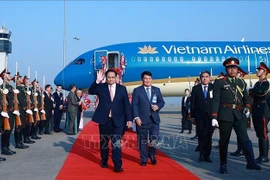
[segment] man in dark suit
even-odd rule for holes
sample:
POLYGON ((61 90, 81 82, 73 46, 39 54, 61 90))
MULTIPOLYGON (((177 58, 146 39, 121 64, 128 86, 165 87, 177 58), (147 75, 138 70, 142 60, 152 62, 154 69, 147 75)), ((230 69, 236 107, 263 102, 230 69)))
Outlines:
POLYGON ((155 157, 156 151, 156 147, 158 142, 159 128, 160 121, 159 112, 165 104, 161 93, 159 88, 152 86, 152 73, 148 71, 144 71, 141 75, 142 85, 134 89, 132 96, 132 110, 134 119, 136 123, 136 128, 138 136, 138 140, 140 157, 140 166, 146 166, 147 161, 149 156, 152 164, 158 164, 155 157), (149 135, 150 143, 147 150, 148 133, 149 131, 149 135))
POLYGON ((54 132, 59 132, 63 130, 60 127, 61 120, 63 111, 62 112, 63 106, 63 95, 61 91, 62 91, 62 87, 61 85, 57 85, 56 92, 53 93, 54 101, 55 105, 54 114, 54 132))
POLYGON ((74 84, 71 84, 70 87, 70 93, 68 95, 68 110, 67 108, 69 120, 69 125, 67 134, 71 135, 75 135, 75 132, 78 130, 76 129, 75 131, 75 120, 77 117, 78 109, 79 107, 82 103, 82 101, 78 101, 78 99, 75 93, 76 93, 77 88, 76 87, 74 84))
POLYGON ((225 66, 227 74, 222 78, 215 80, 214 87, 214 94, 212 114, 212 126, 220 127, 220 138, 219 142, 220 164, 220 174, 227 174, 227 156, 228 146, 232 129, 233 127, 236 133, 239 138, 241 146, 243 149, 244 154, 247 161, 246 169, 251 169, 260 170, 261 168, 255 161, 252 143, 249 138, 247 132, 247 122, 246 117, 249 116, 250 101, 247 92, 245 84, 240 80, 236 78, 237 73, 239 64, 239 60, 236 58, 228 58, 223 62, 223 66, 225 66))
POLYGON ((104 78, 100 70, 97 74, 97 80, 90 86, 89 90, 89 94, 93 95, 97 95, 99 98, 99 102, 96 110, 92 118, 93 121, 99 124, 100 139, 101 161, 101 168, 108 168, 107 164, 109 151, 109 139, 111 139, 113 149, 112 150, 112 158, 114 165, 114 172, 123 172, 122 164, 121 145, 121 141, 123 130, 125 126, 131 127, 132 123, 131 119, 132 119, 131 109, 126 88, 121 85, 116 83, 116 77, 117 73, 112 69, 108 69, 105 74, 107 83, 101 83, 104 78), (127 122, 124 124, 125 120, 127 122))
POLYGON ((52 85, 48 84, 45 86, 44 99, 44 106, 46 114, 45 128, 45 132, 44 134, 52 135, 51 134, 52 129, 51 124, 51 119, 53 115, 54 106, 53 102, 53 98, 51 92, 52 87, 50 86, 52 85))
POLYGON ((198 144, 200 154, 199 157, 199 162, 213 162, 210 158, 211 151, 212 147, 212 139, 213 129, 211 119, 212 112, 213 90, 213 86, 210 82, 210 73, 207 71, 202 71, 200 75, 201 83, 193 87, 191 95, 191 119, 195 119, 197 128, 198 130, 198 144))
POLYGON ((192 126, 192 122, 190 121, 188 115, 189 117, 190 109, 190 93, 189 89, 185 89, 185 95, 182 99, 181 107, 182 119, 182 131, 179 133, 183 133, 185 129, 189 130, 189 133, 187 134, 191 134, 192 126))

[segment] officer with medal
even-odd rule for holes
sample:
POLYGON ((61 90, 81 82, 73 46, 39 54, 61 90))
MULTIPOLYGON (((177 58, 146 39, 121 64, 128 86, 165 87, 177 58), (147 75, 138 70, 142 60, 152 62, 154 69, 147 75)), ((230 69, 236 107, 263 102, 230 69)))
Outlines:
POLYGON ((10 139, 11 133, 13 129, 14 125, 15 117, 13 113, 13 102, 14 100, 13 87, 9 84, 11 80, 10 72, 7 72, 5 68, 0 75, 3 80, 3 83, 6 83, 4 88, 4 84, 1 85, 1 89, 5 89, 8 90, 6 95, 7 105, 7 111, 9 118, 10 130, 8 130, 4 131, 1 137, 2 144, 1 145, 1 154, 7 155, 11 155, 16 154, 16 152, 11 150, 10 151, 9 145, 10 147, 10 139))
POLYGON ((246 118, 250 115, 249 110, 250 106, 250 102, 249 97, 247 93, 245 84, 241 80, 236 77, 238 71, 239 61, 237 58, 228 58, 222 63, 226 71, 226 75, 220 79, 216 79, 214 85, 214 94, 212 116, 212 126, 219 127, 220 135, 219 145, 220 163, 220 168, 219 170, 221 174, 228 174, 227 165, 227 156, 228 146, 231 134, 232 128, 234 128, 237 135, 245 156, 247 162, 246 169, 259 170, 262 168, 255 162, 252 144, 249 138, 247 132, 247 122, 246 118))
POLYGON ((269 82, 266 77, 270 70, 266 65, 265 63, 261 62, 258 68, 257 67, 257 72, 256 74, 259 79, 256 83, 253 88, 253 102, 252 117, 254 128, 256 132, 256 135, 258 139, 259 147, 259 156, 256 160, 257 163, 265 163, 269 162, 268 154, 269 148, 269 141, 267 133, 268 133, 267 124, 269 116, 270 118, 269 108, 269 104, 267 103, 267 99, 269 95, 269 82))

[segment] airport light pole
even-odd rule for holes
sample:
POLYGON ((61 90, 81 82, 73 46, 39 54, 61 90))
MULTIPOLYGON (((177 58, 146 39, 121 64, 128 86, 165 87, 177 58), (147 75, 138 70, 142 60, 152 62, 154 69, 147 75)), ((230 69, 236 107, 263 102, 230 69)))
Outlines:
MULTIPOLYGON (((66 64, 66 0, 64 0, 64 24, 63 39, 63 69, 65 68, 66 64)), ((63 86, 65 86, 65 72, 64 70, 62 74, 63 86)), ((66 96, 65 90, 64 89, 63 94, 65 98, 66 96)))

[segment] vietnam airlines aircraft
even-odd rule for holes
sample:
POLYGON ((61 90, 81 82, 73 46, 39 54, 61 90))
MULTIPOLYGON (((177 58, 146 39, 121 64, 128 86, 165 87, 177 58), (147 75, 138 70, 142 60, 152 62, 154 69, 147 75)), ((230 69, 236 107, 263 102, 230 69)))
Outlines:
POLYGON ((240 66, 250 75, 245 77, 249 87, 257 81, 256 75, 256 68, 260 62, 265 62, 268 66, 268 62, 270 51, 270 42, 132 42, 101 47, 87 52, 78 57, 64 68, 55 78, 54 83, 62 85, 64 89, 69 90, 69 84, 75 84, 82 89, 87 90, 92 82, 96 79, 96 72, 100 70, 104 72, 109 68, 113 68, 121 74, 121 80, 131 94, 134 88, 142 84, 140 74, 146 70, 151 71, 153 75, 153 79, 152 84, 160 88, 164 96, 180 96, 184 94, 184 89, 193 87, 195 80, 201 71, 206 70, 212 73, 213 78, 225 70, 222 63, 227 57, 237 57, 240 61, 240 66))

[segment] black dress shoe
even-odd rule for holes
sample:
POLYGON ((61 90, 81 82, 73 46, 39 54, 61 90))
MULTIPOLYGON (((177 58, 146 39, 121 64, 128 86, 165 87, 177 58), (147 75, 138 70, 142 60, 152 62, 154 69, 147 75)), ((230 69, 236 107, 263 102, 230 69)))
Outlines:
POLYGON ((8 148, 10 152, 13 152, 11 153, 16 154, 16 151, 13 151, 8 148))
POLYGON ((246 169, 253 170, 261 170, 261 166, 257 165, 259 164, 253 163, 249 163, 246 165, 246 169))
POLYGON ((42 135, 43 135, 43 132, 40 132, 37 134, 42 135))
POLYGON ((210 163, 212 163, 212 160, 209 158, 204 158, 204 161, 210 163))
POLYGON ((146 166, 146 162, 140 162, 141 167, 142 166, 146 166))
POLYGON ((13 155, 12 150, 11 152, 8 148, 4 148, 1 150, 1 154, 6 155, 13 155))
POLYGON ((23 143, 29 144, 33 144, 35 141, 30 140, 30 138, 25 140, 24 141, 23 143))
POLYGON ((29 148, 29 146, 24 144, 22 142, 20 143, 22 147, 23 146, 25 148, 29 148))
POLYGON ((149 156, 150 159, 152 164, 154 165, 158 163, 157 162, 154 156, 149 156))
POLYGON ((15 148, 20 149, 26 149, 26 147, 25 147, 20 144, 16 144, 15 148))
POLYGON ((201 162, 205 161, 203 156, 201 154, 198 159, 199 162, 201 162))
POLYGON ((41 138, 42 137, 36 136, 32 136, 31 139, 40 140, 41 138))
POLYGON ((0 157, 0 161, 6 161, 6 158, 4 158, 0 157))
POLYGON ((123 170, 123 168, 114 168, 114 172, 122 172, 123 170))
POLYGON ((232 153, 230 153, 230 155, 235 156, 240 156, 244 155, 242 151, 243 150, 238 150, 232 153))
POLYGON ((198 138, 198 136, 196 135, 193 137, 189 139, 194 140, 198 138))
POLYGON ((50 132, 45 132, 44 134, 48 135, 52 135, 52 133, 50 132))
POLYGON ((228 174, 227 167, 226 165, 221 165, 220 168, 220 173, 223 174, 228 174))
POLYGON ((269 158, 268 157, 260 156, 256 159, 256 163, 260 164, 269 162, 269 158))
POLYGON ((183 130, 179 133, 183 133, 184 131, 183 130))

